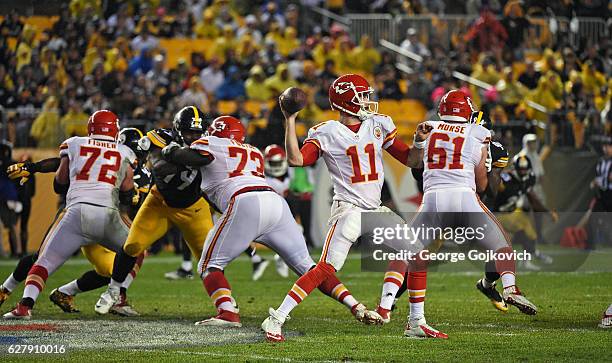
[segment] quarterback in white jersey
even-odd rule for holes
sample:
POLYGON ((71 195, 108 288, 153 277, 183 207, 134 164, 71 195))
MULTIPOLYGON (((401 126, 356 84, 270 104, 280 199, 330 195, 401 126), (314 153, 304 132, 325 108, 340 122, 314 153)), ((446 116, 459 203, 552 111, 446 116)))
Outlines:
MULTIPOLYGON (((294 166, 304 166, 311 165, 321 156, 331 174, 334 192, 329 228, 320 260, 316 267, 300 278, 289 292, 277 310, 270 309, 270 317, 263 322, 262 327, 269 340, 282 340, 281 327, 291 311, 315 288, 328 276, 335 276, 336 271, 342 268, 350 248, 362 234, 361 217, 362 212, 387 212, 390 216, 383 222, 395 227, 403 222, 400 217, 394 214, 387 207, 381 207, 381 191, 384 179, 382 156, 382 149, 387 150, 391 155, 404 164, 411 166, 418 166, 423 153, 421 149, 409 147, 396 137, 396 128, 391 118, 377 113, 377 103, 369 100, 373 90, 364 78, 355 74, 348 74, 337 78, 329 88, 329 97, 332 108, 340 113, 340 121, 328 121, 311 128, 301 150, 299 149, 295 129, 295 121, 297 114, 290 115, 284 111, 286 122, 285 141, 289 165, 294 166)), ((417 142, 421 142, 428 137, 429 128, 420 124, 414 137, 417 142)), ((376 312, 370 311, 368 323, 382 323, 381 318, 376 312)))
POLYGON ((48 277, 81 247, 89 244, 98 243, 115 252, 120 251, 128 233, 128 225, 119 212, 119 201, 130 205, 134 188, 132 164, 136 156, 128 147, 117 142, 119 127, 118 118, 113 112, 102 110, 94 113, 88 120, 88 137, 72 137, 60 145, 60 165, 54 180, 54 190, 59 193, 67 192, 66 208, 57 217, 40 248, 38 258, 28 274, 22 299, 14 310, 4 315, 5 319, 30 319, 31 310, 48 277))
MULTIPOLYGON (((202 174, 201 188, 212 206, 222 213, 207 236, 198 269, 208 293, 218 310, 218 315, 195 324, 200 325, 235 327, 241 326, 239 312, 231 293, 231 288, 223 273, 226 266, 237 257, 255 240, 268 246, 280 255, 283 260, 299 275, 304 274, 315 265, 308 252, 304 238, 284 198, 273 191, 264 178, 264 159, 262 153, 257 148, 244 143, 245 129, 239 120, 230 116, 221 116, 213 121, 205 136, 191 144, 191 147, 181 148, 176 145, 170 145, 163 150, 164 158, 172 163, 199 167, 202 174)), ((358 319, 363 317, 365 307, 357 302, 336 278, 327 278, 321 290, 346 305, 358 319)))

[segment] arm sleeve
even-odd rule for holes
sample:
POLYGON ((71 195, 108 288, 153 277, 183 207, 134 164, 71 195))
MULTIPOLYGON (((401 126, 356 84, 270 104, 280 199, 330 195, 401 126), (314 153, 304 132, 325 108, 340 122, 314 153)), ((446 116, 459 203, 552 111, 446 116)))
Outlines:
POLYGON ((381 124, 383 131, 384 140, 383 141, 383 148, 387 149, 389 147, 393 144, 397 133, 397 129, 391 117, 386 116, 381 119, 381 124))
POLYGON ((406 166, 408 160, 408 156, 410 151, 410 147, 406 144, 399 138, 394 138, 391 144, 387 148, 386 146, 386 151, 397 160, 406 166))
POLYGON ((303 166, 310 166, 314 164, 320 155, 320 148, 313 142, 305 142, 300 150, 303 158, 303 166))

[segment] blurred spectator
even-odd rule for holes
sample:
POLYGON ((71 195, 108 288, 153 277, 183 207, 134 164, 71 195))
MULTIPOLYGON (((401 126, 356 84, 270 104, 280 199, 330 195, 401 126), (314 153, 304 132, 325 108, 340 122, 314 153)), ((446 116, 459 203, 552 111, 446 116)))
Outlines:
POLYGON ((254 115, 247 110, 246 107, 246 103, 244 97, 240 97, 236 99, 236 108, 232 114, 230 115, 240 120, 246 128, 250 121, 254 119, 254 115))
POLYGON ((277 45, 278 51, 282 56, 286 57, 300 45, 300 41, 297 38, 297 32, 295 28, 291 27, 286 27, 282 37, 277 41, 277 45))
POLYGON ((330 59, 326 61, 323 70, 319 72, 318 77, 327 81, 331 84, 338 76, 335 70, 335 65, 334 61, 330 59))
POLYGON ((36 141, 39 148, 57 148, 60 141, 60 122, 58 106, 58 101, 54 96, 48 98, 43 106, 43 109, 34 121, 31 127, 30 134, 34 139, 36 141))
POLYGON ((508 37, 508 33, 501 23, 497 20, 492 12, 485 7, 480 13, 480 16, 468 30, 464 37, 466 42, 472 42, 475 48, 480 51, 487 51, 496 48, 503 48, 505 42, 508 37))
POLYGON ((521 47, 525 38, 526 32, 530 25, 529 20, 524 15, 523 9, 519 0, 511 0, 504 6, 504 16, 501 22, 505 29, 508 35, 506 45, 511 49, 516 49, 521 47))
POLYGON ((111 108, 109 102, 104 98, 100 90, 95 90, 93 94, 89 97, 83 105, 83 109, 90 114, 98 110, 107 109, 111 108))
POLYGON ((522 84, 529 89, 535 89, 541 76, 541 73, 535 70, 534 62, 528 61, 526 64, 526 70, 518 77, 518 81, 522 84))
POLYGON ((247 35, 251 37, 255 44, 260 44, 263 38, 261 32, 257 28, 258 25, 256 15, 250 14, 245 17, 245 25, 237 30, 237 35, 238 39, 240 39, 247 35))
POLYGON ((598 212, 612 212, 612 141, 608 139, 603 146, 603 155, 599 160, 596 166, 596 176, 592 183, 592 187, 596 189, 597 196, 597 200, 593 211, 598 212))
POLYGON ((207 95, 202 88, 200 84, 199 78, 196 76, 192 76, 189 81, 189 87, 181 94, 178 106, 179 108, 192 105, 199 107, 202 111, 207 112, 208 110, 208 100, 207 95))
POLYGON ((10 12, 8 16, 4 17, 3 21, 0 24, 0 32, 3 36, 18 37, 22 31, 24 27, 23 23, 20 19, 17 9, 13 8, 10 12))
POLYGON ((146 78, 149 84, 146 91, 151 92, 155 89, 160 86, 166 87, 169 83, 168 71, 165 68, 165 60, 163 55, 157 54, 153 59, 153 66, 150 71, 146 73, 146 78))
POLYGON ((503 72, 503 76, 497 83, 495 87, 498 93, 499 93, 500 101, 506 113, 513 115, 516 107, 522 101, 528 90, 519 82, 515 82, 513 71, 511 67, 506 67, 503 72))
POLYGON ((220 31, 216 24, 212 21, 214 20, 214 15, 212 9, 206 9, 203 15, 203 19, 197 23, 195 27, 194 32, 198 38, 214 39, 218 37, 220 33, 220 31))
POLYGON ((261 15, 261 19, 264 24, 269 24, 276 21, 280 28, 285 28, 285 20, 277 5, 275 1, 269 1, 266 5, 261 15))
POLYGON ((231 66, 228 70, 224 81, 219 87, 216 92, 216 98, 219 100, 233 100, 240 97, 245 97, 246 93, 244 83, 241 78, 239 70, 236 66, 231 66))
POLYGON ((249 78, 246 80, 245 85, 246 92, 248 99, 256 101, 266 101, 272 98, 272 92, 265 84, 265 74, 262 67, 260 65, 256 65, 251 68, 249 78))
POLYGON ((354 62, 355 67, 359 70, 366 73, 373 74, 375 66, 381 62, 381 55, 377 49, 373 45, 372 41, 368 35, 363 35, 360 41, 360 45, 352 50, 352 54, 351 56, 354 62))
POLYGON ((212 57, 210 61, 209 65, 201 71, 200 75, 200 79, 203 86, 207 93, 211 94, 215 94, 223 82, 225 78, 223 71, 221 69, 222 65, 217 57, 212 57))
POLYGON ((134 58, 129 62, 128 71, 132 76, 139 74, 145 74, 151 70, 153 66, 153 62, 152 53, 149 48, 142 48, 139 55, 134 58))
POLYGON ((141 53, 142 50, 146 49, 153 50, 157 48, 159 44, 159 40, 155 37, 150 34, 148 27, 143 27, 140 32, 140 34, 133 38, 130 44, 132 49, 136 53, 141 53))
POLYGON ((406 37, 399 46, 403 49, 415 53, 423 57, 426 57, 430 55, 430 52, 426 46, 418 40, 417 33, 416 29, 409 27, 406 32, 406 37))
POLYGON ((89 115, 82 110, 79 102, 75 100, 71 100, 68 104, 68 110, 66 114, 61 118, 60 123, 64 134, 63 137, 66 138, 74 136, 87 136, 88 132, 87 125, 89 115))
POLYGON ((379 97, 382 99, 390 99, 399 100, 403 98, 403 94, 400 88, 395 69, 389 65, 380 76, 379 74, 379 81, 382 85, 382 89, 380 90, 379 97))
POLYGON ((277 66, 276 73, 272 76, 266 79, 264 83, 265 87, 270 91, 274 98, 279 96, 284 90, 290 87, 297 85, 297 82, 289 77, 288 66, 284 63, 282 63, 277 66))

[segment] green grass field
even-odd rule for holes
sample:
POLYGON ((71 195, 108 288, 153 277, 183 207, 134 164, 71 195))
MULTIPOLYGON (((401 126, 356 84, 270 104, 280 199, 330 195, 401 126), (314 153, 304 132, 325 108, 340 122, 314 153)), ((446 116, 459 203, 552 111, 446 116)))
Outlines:
MULTIPOLYGON (((460 273, 444 272, 430 272, 428 283, 426 311, 429 323, 451 335, 449 340, 415 340, 402 337, 407 307, 405 300, 395 312, 391 323, 382 327, 365 326, 355 321, 349 311, 317 291, 297 308, 285 326, 288 342, 280 344, 268 344, 257 330, 269 307, 278 305, 294 281, 294 276, 284 280, 277 276, 271 263, 262 280, 251 282, 251 265, 244 257, 236 261, 226 271, 241 312, 244 328, 225 332, 192 326, 193 322, 214 314, 214 309, 199 280, 170 282, 163 278, 163 273, 175 268, 180 260, 175 256, 166 255, 147 259, 129 294, 131 302, 143 315, 137 319, 127 319, 114 316, 99 317, 92 310, 101 290, 79 295, 76 301, 82 312, 78 314, 64 314, 46 298, 52 289, 90 268, 82 258, 72 259, 50 279, 35 309, 32 324, 40 320, 60 326, 59 331, 38 336, 40 332, 0 331, 0 354, 2 361, 36 358, 101 361, 359 361, 612 361, 612 332, 596 328, 602 312, 612 301, 612 273, 591 271, 572 273, 524 273, 519 276, 520 286, 541 309, 536 317, 523 315, 513 308, 506 314, 496 311, 473 286, 480 275, 477 271, 460 273), (12 337, 27 336, 26 343, 53 342, 67 344, 69 353, 63 356, 4 355, 12 337), (82 339, 80 348, 71 347, 71 340, 82 339)), ((362 272, 355 254, 339 275, 355 296, 369 307, 375 307, 379 297, 382 273, 362 272)), ((20 287, 1 308, 2 312, 8 311, 22 294, 20 287)), ((11 261, 1 261, 0 278, 4 279, 12 269, 11 261)), ((593 258, 601 263, 612 262, 612 253, 599 253, 593 258)))

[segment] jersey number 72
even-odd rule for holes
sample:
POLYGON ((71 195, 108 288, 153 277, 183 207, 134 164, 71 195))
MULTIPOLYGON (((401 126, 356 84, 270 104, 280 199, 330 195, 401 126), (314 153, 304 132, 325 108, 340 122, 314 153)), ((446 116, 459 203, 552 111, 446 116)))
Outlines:
POLYGON ((106 150, 102 155, 102 151, 99 147, 85 146, 81 146, 80 149, 79 155, 87 158, 80 172, 76 176, 76 180, 86 181, 90 179, 90 171, 95 162, 101 155, 106 160, 111 162, 101 165, 97 178, 98 181, 108 183, 112 185, 115 185, 117 178, 116 173, 120 170, 121 155, 118 151, 112 150, 106 150))

